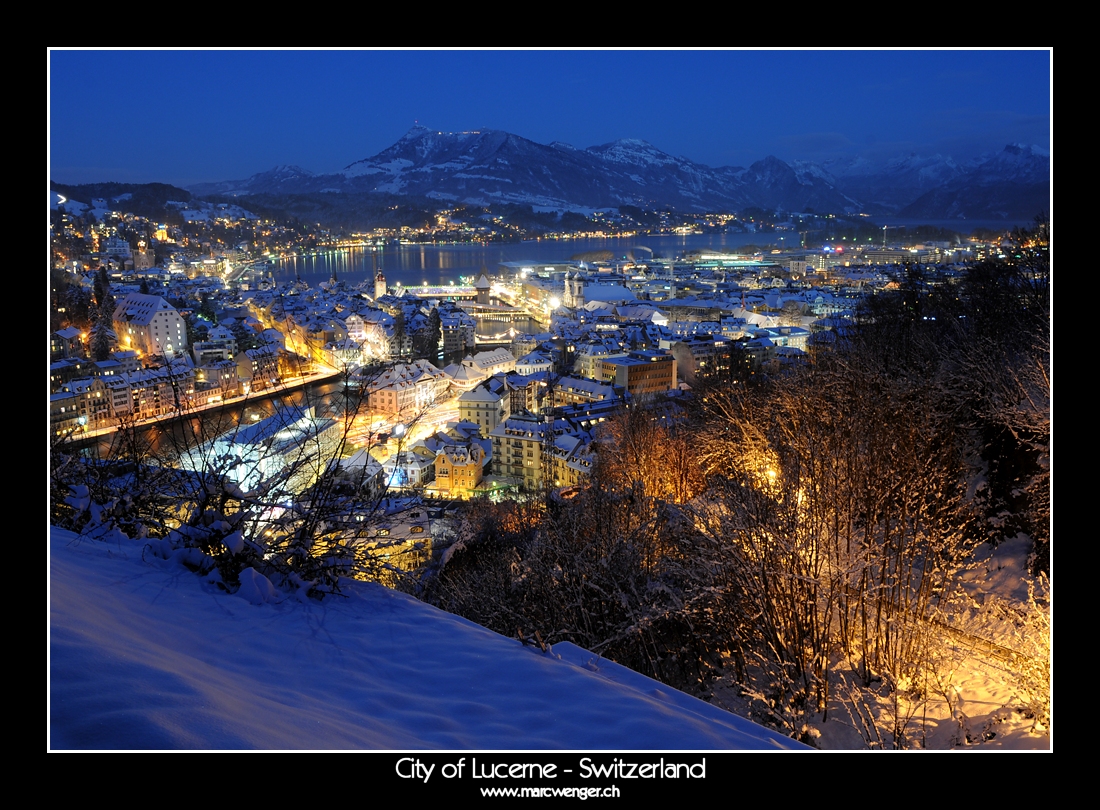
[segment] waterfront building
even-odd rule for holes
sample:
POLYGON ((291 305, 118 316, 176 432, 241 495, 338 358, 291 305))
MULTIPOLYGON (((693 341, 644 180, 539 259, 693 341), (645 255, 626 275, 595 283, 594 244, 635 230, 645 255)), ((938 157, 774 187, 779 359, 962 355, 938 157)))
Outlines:
POLYGON ((238 374, 246 392, 251 391, 260 391, 279 384, 280 374, 279 348, 272 346, 262 346, 240 353, 237 357, 238 374))

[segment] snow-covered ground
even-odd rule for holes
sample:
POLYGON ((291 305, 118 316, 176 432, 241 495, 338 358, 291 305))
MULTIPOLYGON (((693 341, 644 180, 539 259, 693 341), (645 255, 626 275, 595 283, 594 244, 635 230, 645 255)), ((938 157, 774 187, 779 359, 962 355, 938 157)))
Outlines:
MULTIPOLYGON (((895 701, 896 695, 886 688, 851 689, 859 680, 848 667, 836 667, 827 720, 816 714, 805 729, 816 747, 830 751, 897 747, 889 730, 896 722, 911 746, 937 750, 1051 750, 1052 744, 1051 726, 1040 722, 1034 710, 1041 702, 1039 692, 1049 687, 1049 666, 1042 663, 1050 653, 1048 622, 1028 602, 1027 557, 1032 544, 1026 535, 1005 539, 995 550, 986 545, 979 548, 974 565, 964 579, 971 607, 959 610, 951 627, 929 627, 929 647, 923 652, 932 663, 926 680, 911 685, 912 692, 895 701), (1047 680, 1037 673, 1042 669, 1048 670, 1047 680)), ((752 706, 729 677, 714 684, 714 703, 749 717, 752 706)))
POLYGON ((565 643, 546 654, 383 587, 353 582, 342 597, 302 601, 275 593, 273 601, 261 601, 259 588, 250 589, 257 603, 216 590, 177 562, 154 559, 139 542, 97 543, 54 528, 50 538, 50 614, 48 746, 52 749, 229 749, 696 750, 801 748, 796 742, 565 643))

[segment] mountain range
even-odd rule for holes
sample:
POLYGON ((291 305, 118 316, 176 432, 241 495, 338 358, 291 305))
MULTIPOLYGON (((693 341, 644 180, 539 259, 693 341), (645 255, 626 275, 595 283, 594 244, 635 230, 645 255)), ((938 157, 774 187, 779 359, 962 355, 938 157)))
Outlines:
POLYGON ((296 166, 280 166, 246 179, 196 185, 188 190, 197 195, 389 194, 477 204, 511 203, 557 210, 595 209, 628 205, 684 211, 741 211, 752 206, 772 210, 911 216, 927 219, 1030 219, 1050 208, 1050 157, 1037 147, 1010 144, 1000 153, 959 164, 949 156, 902 156, 878 163, 863 159, 836 160, 822 164, 766 157, 746 167, 710 167, 663 152, 645 141, 628 138, 582 149, 558 142, 543 145, 504 131, 441 132, 417 126, 379 154, 354 162, 335 173, 317 174, 296 166))

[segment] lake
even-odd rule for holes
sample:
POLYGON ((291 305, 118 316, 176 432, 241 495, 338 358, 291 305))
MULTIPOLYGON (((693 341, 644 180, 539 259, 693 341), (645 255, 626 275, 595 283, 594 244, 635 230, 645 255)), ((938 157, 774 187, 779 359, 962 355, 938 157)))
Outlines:
POLYGON ((372 279, 381 267, 391 288, 399 283, 408 286, 458 284, 460 276, 475 276, 483 272, 493 275, 500 272, 502 262, 524 262, 532 266, 569 261, 575 255, 599 251, 610 251, 617 257, 626 257, 632 250, 643 262, 649 255, 647 248, 657 257, 674 258, 695 250, 718 250, 734 252, 751 245, 797 246, 798 235, 791 232, 760 234, 671 235, 594 239, 542 240, 516 243, 415 245, 388 245, 381 249, 355 248, 277 260, 271 267, 276 281, 291 281, 297 276, 312 286, 330 280, 334 269, 338 279, 352 285, 372 279))

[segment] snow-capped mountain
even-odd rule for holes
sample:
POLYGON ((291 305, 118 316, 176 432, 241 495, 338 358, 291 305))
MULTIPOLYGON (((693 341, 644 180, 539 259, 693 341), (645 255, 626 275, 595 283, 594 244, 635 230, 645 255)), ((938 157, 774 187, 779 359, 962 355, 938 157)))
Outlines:
POLYGON ((769 209, 803 211, 809 208, 819 211, 859 211, 863 206, 856 200, 848 197, 837 190, 826 172, 813 164, 799 163, 793 166, 773 156, 769 156, 737 174, 756 205, 769 209))
POLYGON ((920 196, 953 180, 965 173, 968 167, 957 164, 951 157, 938 154, 929 156, 912 153, 883 161, 874 161, 858 157, 828 161, 821 167, 832 179, 832 183, 847 195, 859 200, 869 209, 868 213, 894 213, 920 196))
POLYGON ((303 168, 293 165, 283 165, 252 176, 245 180, 200 184, 191 188, 201 194, 226 194, 297 193, 302 189, 311 185, 317 175, 303 168))
POLYGON ((1050 210, 1051 179, 1049 154, 1037 147, 1010 143, 999 153, 922 195, 902 210, 900 215, 933 218, 993 219, 1002 218, 1026 219, 1050 210))
POLYGON ((499 130, 446 133, 415 126, 392 146, 371 157, 354 162, 338 173, 317 175, 296 167, 279 167, 244 180, 192 187, 196 194, 307 193, 329 191, 391 193, 479 203, 515 203, 564 209, 610 207, 624 204, 703 211, 741 208, 752 205, 790 209, 816 205, 827 210, 857 210, 859 203, 832 191, 827 181, 812 172, 795 170, 772 156, 746 170, 739 167, 712 168, 667 153, 640 139, 623 139, 581 150, 560 142, 545 145, 499 130))
MULTIPOLYGON (((583 149, 559 142, 544 145, 498 129, 445 133, 418 125, 380 153, 351 163, 340 172, 318 175, 295 166, 282 166, 244 180, 195 186, 191 190, 197 194, 295 194, 325 192, 384 193, 486 204, 513 203, 562 209, 612 207, 625 204, 690 211, 737 210, 752 206, 776 210, 893 213, 923 196, 948 188, 970 174, 949 157, 912 155, 877 164, 862 160, 837 161, 824 165, 798 161, 787 163, 771 155, 747 167, 713 168, 667 153, 640 139, 624 139, 583 149)), ((1007 197, 998 210, 995 199, 986 206, 990 211, 1032 206, 1030 192, 1020 204, 1011 199, 1033 183, 1026 171, 989 190, 1007 197)), ((931 201, 922 216, 938 216, 931 201)))

